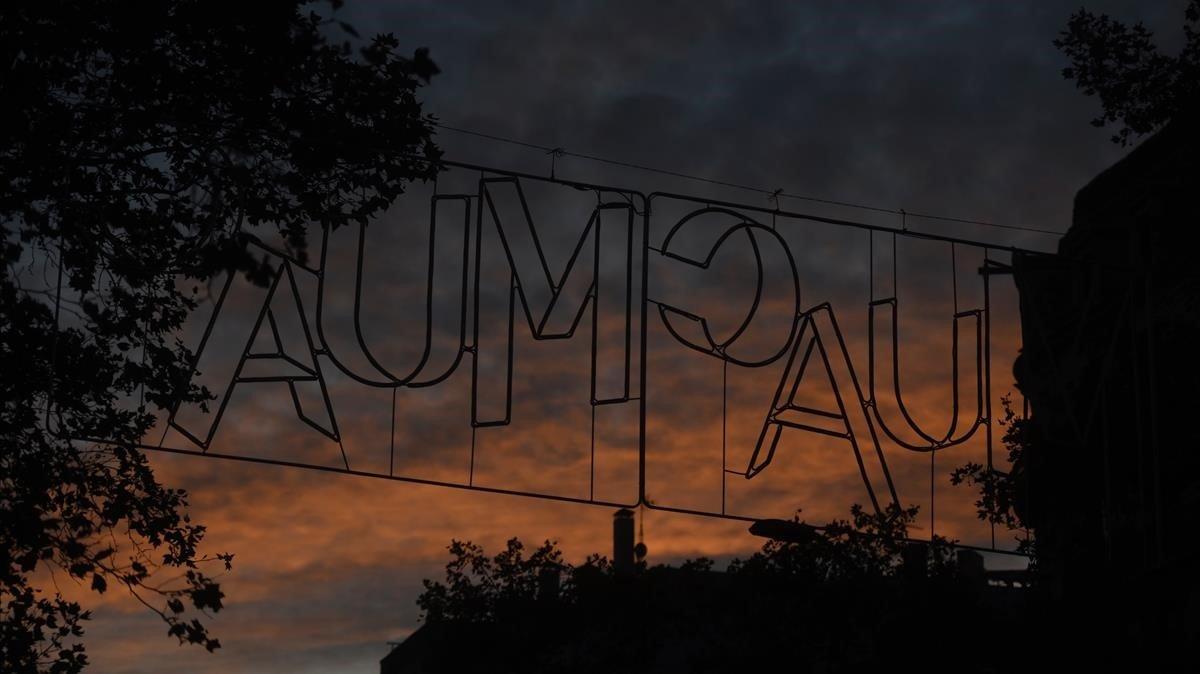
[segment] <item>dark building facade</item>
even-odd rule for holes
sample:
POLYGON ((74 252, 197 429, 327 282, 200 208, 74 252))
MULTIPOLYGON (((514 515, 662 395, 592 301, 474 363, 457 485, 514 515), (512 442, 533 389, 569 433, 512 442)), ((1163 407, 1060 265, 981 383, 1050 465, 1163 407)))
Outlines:
POLYGON ((1092 626, 1152 652, 1167 652, 1182 644, 1200 642, 1197 537, 1200 508, 1200 431, 1196 409, 1200 364, 1196 351, 1200 330, 1200 266, 1191 237, 1200 229, 1200 123, 1185 117, 1167 126, 1078 191, 1072 225, 1053 256, 1030 255, 1014 258, 1014 275, 1021 299, 1023 351, 1015 366, 1018 384, 1031 408, 1027 449, 1016 469, 1019 513, 1036 532, 1042 583, 1058 604, 1104 624, 1092 626))

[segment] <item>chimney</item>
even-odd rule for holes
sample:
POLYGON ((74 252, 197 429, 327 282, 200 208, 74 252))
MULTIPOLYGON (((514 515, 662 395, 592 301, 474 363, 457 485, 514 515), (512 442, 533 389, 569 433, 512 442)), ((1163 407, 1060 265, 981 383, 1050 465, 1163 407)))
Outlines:
POLYGON ((613 566, 615 573, 619 576, 626 576, 632 573, 634 566, 634 519, 635 513, 631 510, 622 508, 614 513, 613 528, 613 566))

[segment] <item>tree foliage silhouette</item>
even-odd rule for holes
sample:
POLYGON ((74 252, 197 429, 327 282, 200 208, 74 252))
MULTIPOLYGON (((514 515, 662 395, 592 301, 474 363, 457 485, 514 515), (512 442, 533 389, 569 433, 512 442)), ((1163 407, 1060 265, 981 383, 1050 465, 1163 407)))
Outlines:
POLYGON ((1036 540, 1028 530, 1033 525, 1030 516, 1033 485, 1031 464, 1041 455, 1035 450, 1029 451, 1036 443, 1036 430, 1030 419, 1015 413, 1010 396, 1002 397, 1003 417, 998 420, 1003 429, 1002 442, 1006 450, 1009 470, 1004 471, 974 462, 969 462, 954 469, 950 476, 950 484, 971 486, 977 490, 976 511, 979 519, 1017 532, 1018 551, 1030 556, 1031 564, 1036 565, 1036 540))
MULTIPOLYGON (((526 557, 524 544, 516 537, 507 541, 505 549, 490 558, 481 546, 469 541, 452 540, 447 549, 451 557, 445 568, 445 581, 423 580, 424 590, 416 600, 425 622, 491 623, 501 618, 506 609, 537 598, 541 575, 550 569, 567 577, 557 597, 569 603, 577 602, 579 590, 594 577, 614 575, 609 559, 593 553, 579 566, 568 564, 555 542, 546 540, 526 557)), ((882 512, 872 512, 856 504, 850 508, 850 520, 835 520, 818 527, 805 526, 798 513, 792 521, 809 534, 800 540, 768 540, 760 551, 745 559, 734 559, 729 566, 730 573, 759 577, 779 576, 804 577, 815 583, 892 577, 900 570, 910 526, 917 520, 919 506, 901 507, 892 503, 882 512)), ((929 570, 936 575, 950 568, 951 541, 937 535, 927 546, 929 570)), ((713 565, 712 559, 700 558, 686 561, 681 568, 690 571, 709 571, 713 565)), ((639 562, 636 568, 644 572, 646 564, 639 562)))
MULTIPOLYGON (((469 541, 453 540, 448 547, 451 558, 445 568, 445 583, 424 579, 424 590, 417 601, 426 622, 493 622, 523 603, 537 599, 540 580, 545 572, 557 573, 561 570, 573 571, 573 567, 564 563, 562 552, 553 541, 545 541, 526 557, 524 544, 516 537, 507 542, 504 550, 489 558, 483 548, 469 541)), ((598 558, 589 558, 588 563, 607 569, 607 562, 598 558)))
POLYGON ((413 638, 413 647, 393 654, 397 667, 418 666, 424 671, 455 671, 486 667, 502 671, 739 671, 776 666, 782 659, 794 671, 866 671, 879 665, 919 665, 937 672, 944 669, 911 644, 937 633, 940 661, 959 672, 968 658, 1003 661, 1003 652, 976 655, 978 633, 1001 627, 980 601, 982 577, 963 578, 944 538, 920 547, 925 554, 909 555, 914 544, 905 539, 918 509, 895 507, 878 514, 855 506, 849 520, 837 520, 820 527, 794 527, 808 533, 787 541, 770 541, 747 559, 733 560, 723 572, 714 570, 714 560, 699 557, 675 567, 639 564, 631 575, 616 574, 607 560, 594 554, 578 565, 567 564, 557 546, 548 540, 529 554, 516 538, 494 557, 470 542, 452 541, 444 581, 427 580, 418 601, 427 632, 413 638), (562 585, 538 583, 546 570, 564 575, 562 585))
POLYGON ((415 93, 438 70, 423 49, 405 58, 390 34, 361 41, 349 25, 311 13, 299 1, 231 4, 183 0, 129 3, 112 0, 14 0, 0 4, 0 247, 5 266, 0 295, 0 671, 76 672, 88 663, 81 639, 88 610, 42 584, 66 577, 99 593, 120 586, 163 618, 170 636, 211 649, 219 647, 201 619, 222 607, 223 593, 209 566, 230 568, 232 554, 204 555, 199 549, 206 529, 188 518, 186 493, 160 484, 137 444, 177 393, 190 402, 210 400, 210 393, 191 384, 190 352, 177 337, 185 317, 205 299, 204 285, 220 273, 243 273, 260 285, 269 281, 273 269, 246 249, 246 231, 279 232, 292 254, 304 257, 306 227, 364 222, 388 206, 410 181, 434 176, 439 154, 415 93), (108 438, 112 443, 81 442, 77 438, 108 438))
POLYGON ((1190 0, 1185 12, 1184 22, 1185 46, 1175 58, 1160 53, 1151 33, 1140 21, 1131 27, 1104 14, 1097 16, 1083 8, 1073 14, 1054 44, 1071 60, 1071 65, 1063 70, 1063 75, 1089 96, 1098 95, 1103 113, 1091 121, 1094 126, 1102 127, 1114 122, 1121 125, 1111 139, 1115 144, 1126 145, 1138 137, 1153 132, 1184 111, 1195 108, 1200 97, 1200 0, 1190 0))

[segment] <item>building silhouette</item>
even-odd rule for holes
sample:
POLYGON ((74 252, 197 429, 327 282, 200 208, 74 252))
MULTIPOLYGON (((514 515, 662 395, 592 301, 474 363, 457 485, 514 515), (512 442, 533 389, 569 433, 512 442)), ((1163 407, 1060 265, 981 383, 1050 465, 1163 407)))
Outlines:
POLYGON ((1018 384, 1030 407, 1029 446, 1015 470, 1020 518, 1036 532, 1041 586, 1082 632, 1107 635, 1130 650, 1171 658, 1183 644, 1200 644, 1197 526, 1200 502, 1200 430, 1194 418, 1200 365, 1194 349, 1200 332, 1200 272, 1190 240, 1200 222, 1200 130, 1196 117, 1181 116, 1092 180, 1076 195, 1073 222, 1054 256, 1018 256, 1013 263, 1021 305, 1024 349, 1014 368, 1018 384))

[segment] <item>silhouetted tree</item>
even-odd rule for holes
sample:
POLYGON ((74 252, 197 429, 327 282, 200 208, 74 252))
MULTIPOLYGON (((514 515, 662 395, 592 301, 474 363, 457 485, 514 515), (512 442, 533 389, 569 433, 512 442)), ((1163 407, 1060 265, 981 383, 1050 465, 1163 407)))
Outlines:
POLYGON ((1160 53, 1151 33, 1140 21, 1130 26, 1102 14, 1098 16, 1082 8, 1072 15, 1065 29, 1053 43, 1070 58, 1071 65, 1063 70, 1064 77, 1074 80, 1087 96, 1098 95, 1103 113, 1091 121, 1094 126, 1102 127, 1110 123, 1122 124, 1111 141, 1124 146, 1138 137, 1154 131, 1185 110, 1194 108, 1200 98, 1200 6, 1200 0, 1191 0, 1185 11, 1185 47, 1176 57, 1170 57, 1160 53))
POLYGON ((459 671, 484 667, 500 671, 745 671, 786 662, 790 671, 862 671, 883 664, 902 665, 923 652, 908 646, 930 633, 937 634, 940 665, 923 661, 924 670, 972 671, 966 657, 994 661, 1004 654, 981 653, 967 631, 995 629, 996 624, 980 603, 983 578, 961 579, 944 538, 924 547, 922 555, 907 555, 914 544, 905 539, 918 509, 893 507, 878 514, 855 506, 849 520, 838 520, 819 527, 806 527, 797 518, 793 541, 770 541, 746 560, 733 560, 724 572, 715 571, 712 559, 692 559, 676 567, 639 565, 633 574, 618 575, 603 557, 594 554, 578 565, 566 564, 558 547, 548 540, 527 556, 516 538, 494 557, 470 542, 452 541, 444 582, 427 580, 418 601, 426 627, 410 648, 388 657, 428 671, 459 671), (563 583, 543 583, 547 571, 563 583))
POLYGON ((211 561, 228 568, 233 555, 204 555, 198 550, 206 529, 188 519, 186 493, 159 484, 137 444, 177 392, 190 402, 211 399, 207 391, 191 385, 190 354, 177 335, 184 319, 205 297, 202 287, 219 272, 240 273, 265 284, 272 270, 248 251, 243 234, 249 230, 278 231, 293 254, 304 256, 306 227, 364 222, 388 206, 411 180, 432 178, 439 154, 414 92, 438 70, 423 50, 402 58, 395 37, 381 34, 352 49, 353 27, 309 13, 298 0, 231 4, 186 0, 127 2, 112 0, 10 0, 0 4, 0 248, 6 270, 0 285, 0 635, 0 672, 76 672, 85 665, 81 622, 90 615, 78 604, 38 586, 60 573, 99 592, 121 585, 164 619, 169 635, 213 649, 219 646, 198 617, 222 608, 220 585, 204 570, 211 561))
MULTIPOLYGON (((482 547, 469 541, 452 540, 447 549, 452 558, 446 565, 444 582, 425 579, 417 602, 425 622, 487 623, 500 619, 505 611, 537 598, 546 572, 565 576, 563 585, 556 593, 556 598, 571 604, 577 600, 581 586, 591 583, 595 577, 612 577, 614 571, 608 559, 595 553, 577 567, 566 562, 555 542, 547 540, 525 557, 523 542, 516 538, 508 540, 504 550, 489 558, 482 547)), ((851 509, 851 520, 835 520, 820 527, 804 527, 808 534, 801 540, 785 541, 769 540, 760 551, 745 560, 734 559, 729 566, 730 573, 751 576, 804 576, 815 582, 891 577, 899 569, 910 525, 915 521, 919 507, 900 508, 894 504, 881 513, 870 512, 856 504, 851 509)), ((936 573, 948 567, 950 545, 946 539, 939 537, 933 541, 929 567, 936 573)), ((711 571, 712 559, 686 560, 681 568, 688 571, 711 571)), ((797 514, 793 523, 805 526, 797 514)), ((639 563, 637 569, 646 571, 645 563, 639 563)))
POLYGON ((999 423, 1004 430, 1002 442, 1007 453, 1008 471, 974 462, 969 462, 953 470, 950 477, 951 484, 971 486, 978 490, 978 497, 975 503, 978 519, 1000 525, 1015 533, 1019 551, 1030 556, 1031 564, 1036 564, 1036 539, 1026 530, 1032 523, 1029 514, 1032 507, 1032 472, 1030 464, 1039 454, 1027 450, 1034 444, 1034 427, 1029 418, 1017 415, 1012 406, 1011 397, 1005 396, 1001 401, 1004 414, 999 423))
POLYGON ((563 562, 563 554, 554 542, 546 541, 528 556, 524 556, 524 546, 516 537, 507 541, 505 550, 489 558, 481 547, 469 541, 453 540, 447 548, 453 558, 446 564, 445 583, 424 579, 424 590, 416 602, 422 611, 422 619, 428 622, 490 622, 496 620, 507 610, 537 598, 540 584, 546 572, 556 574, 573 568, 563 562))

